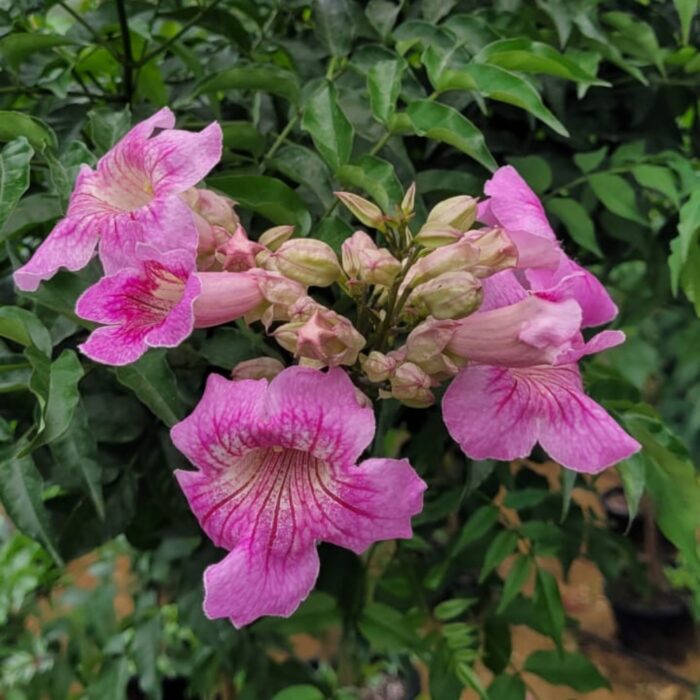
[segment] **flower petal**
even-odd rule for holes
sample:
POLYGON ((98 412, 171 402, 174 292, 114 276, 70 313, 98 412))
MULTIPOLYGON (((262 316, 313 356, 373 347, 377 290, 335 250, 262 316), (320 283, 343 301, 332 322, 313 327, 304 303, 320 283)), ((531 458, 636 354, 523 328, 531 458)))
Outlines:
POLYGON ((214 122, 200 132, 192 132, 180 130, 168 130, 149 140, 146 145, 145 160, 145 167, 148 172, 156 195, 161 196, 183 192, 203 179, 219 161, 222 153, 223 135, 218 123, 214 122))
POLYGON ((272 380, 266 399, 266 411, 271 432, 277 436, 278 444, 286 447, 310 452, 320 459, 327 460, 335 464, 355 464, 358 457, 374 437, 375 425, 373 410, 359 407, 353 384, 343 370, 336 368, 323 372, 311 368, 295 366, 288 369, 272 380))
POLYGON ((258 542, 246 542, 240 544, 220 562, 207 568, 204 575, 205 596, 204 603, 205 614, 211 619, 228 617, 234 625, 239 628, 265 615, 274 615, 284 617, 291 615, 308 595, 313 587, 319 573, 319 559, 315 546, 309 546, 282 557, 266 557, 258 542))
POLYGON ((537 441, 537 397, 533 396, 529 384, 517 382, 513 373, 507 369, 483 365, 471 364, 458 375, 449 386, 443 398, 442 408, 444 421, 449 433, 466 455, 474 459, 488 459, 510 460, 528 456, 537 441))
POLYGON ((144 339, 146 331, 142 329, 126 329, 122 326, 106 326, 94 330, 85 342, 78 346, 81 352, 95 361, 114 366, 122 366, 134 362, 146 352, 147 348, 144 339))
POLYGON ((93 256, 99 236, 99 219, 92 217, 87 218, 63 218, 54 228, 26 264, 14 272, 14 282, 20 290, 32 292, 37 289, 41 281, 51 278, 62 267, 74 271, 84 268, 93 256))

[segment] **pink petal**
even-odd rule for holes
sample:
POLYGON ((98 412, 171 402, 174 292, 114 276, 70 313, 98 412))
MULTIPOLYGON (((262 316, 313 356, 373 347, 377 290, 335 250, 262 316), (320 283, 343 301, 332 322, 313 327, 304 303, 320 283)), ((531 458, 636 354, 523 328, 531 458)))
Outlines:
POLYGON ((196 184, 206 176, 221 158, 223 139, 222 131, 218 123, 214 122, 200 132, 193 132, 178 130, 167 130, 147 142, 145 158, 145 166, 150 175, 155 193, 159 196, 183 192, 196 184))
POLYGON ((481 280, 483 295, 483 301, 478 311, 480 313, 515 304, 527 298, 528 292, 512 270, 504 270, 481 280))
POLYGON ((518 382, 512 372, 503 368, 472 364, 462 371, 452 382, 445 393, 442 404, 443 418, 448 431, 466 455, 474 459, 488 459, 510 460, 528 456, 537 441, 537 402, 528 385, 518 382))
POLYGON ((560 354, 556 359, 556 364, 566 364, 576 362, 585 356, 599 353, 622 344, 625 340, 625 336, 624 332, 617 330, 606 330, 597 334, 585 343, 582 338, 571 349, 560 354))
POLYGON ((144 341, 145 332, 141 329, 126 329, 121 326, 107 326, 98 328, 91 333, 86 342, 79 345, 80 351, 88 357, 98 362, 114 366, 121 366, 132 363, 141 357, 148 349, 144 341))
POLYGON ((204 328, 223 324, 241 317, 253 310, 264 300, 258 282, 257 274, 244 272, 200 272, 198 276, 201 284, 201 293, 194 304, 195 324, 196 328, 204 328))
POLYGON ((484 211, 488 212, 487 217, 495 221, 509 231, 523 231, 549 239, 556 240, 556 236, 548 221, 540 200, 514 168, 510 165, 498 169, 484 187, 484 192, 489 195, 488 206, 484 211))
POLYGON ((63 218, 54 228, 26 264, 14 272, 14 281, 18 288, 24 291, 35 291, 43 280, 51 278, 62 266, 74 272, 86 266, 92 257, 98 240, 99 219, 93 218, 63 218))
POLYGON ((266 406, 270 422, 270 430, 278 436, 278 445, 310 452, 320 459, 327 459, 340 464, 354 464, 361 453, 369 444, 374 436, 375 424, 373 410, 359 406, 353 384, 343 370, 336 368, 323 372, 310 368, 295 366, 287 369, 272 380, 266 399, 266 406))
POLYGON ((319 573, 319 559, 315 547, 310 546, 299 550, 293 549, 285 557, 267 556, 264 551, 260 551, 258 542, 240 544, 220 562, 207 568, 204 575, 205 596, 204 603, 205 614, 211 619, 226 617, 238 628, 250 623, 264 615, 274 615, 284 617, 291 615, 311 591, 319 573))

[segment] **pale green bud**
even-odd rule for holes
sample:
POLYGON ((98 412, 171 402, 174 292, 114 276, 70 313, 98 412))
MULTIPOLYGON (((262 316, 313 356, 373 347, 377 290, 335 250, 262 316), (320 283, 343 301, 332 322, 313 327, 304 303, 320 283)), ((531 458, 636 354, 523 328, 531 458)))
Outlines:
POLYGON ((349 192, 335 192, 336 196, 357 219, 366 225, 381 231, 385 231, 384 218, 384 214, 376 205, 360 196, 349 192))
POLYGON ((482 285, 474 275, 465 271, 445 272, 433 279, 416 287, 411 294, 408 301, 410 305, 423 315, 431 315, 439 320, 464 318, 477 310, 483 299, 482 285))
POLYGON ((450 198, 438 203, 429 213, 426 224, 431 225, 441 225, 456 229, 462 232, 469 230, 476 219, 478 202, 476 198, 465 195, 461 195, 450 198))
POLYGON ((308 286, 317 286, 322 287, 329 286, 337 280, 341 271, 337 256, 331 247, 322 241, 313 239, 294 239, 284 242, 274 255, 274 262, 279 272, 289 278, 308 286))

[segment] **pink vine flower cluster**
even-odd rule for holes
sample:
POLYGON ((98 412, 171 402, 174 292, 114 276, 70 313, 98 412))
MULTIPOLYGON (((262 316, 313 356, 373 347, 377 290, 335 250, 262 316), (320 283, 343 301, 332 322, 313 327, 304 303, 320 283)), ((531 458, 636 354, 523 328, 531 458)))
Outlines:
POLYGON ((374 402, 392 397, 415 409, 432 405, 438 388, 445 387, 441 410, 447 430, 469 458, 510 460, 527 456, 538 442, 563 467, 594 474, 632 455, 640 447, 583 389, 578 360, 624 342, 621 331, 604 330, 586 340, 581 331, 610 322, 618 311, 600 282, 564 253, 536 196, 512 167, 500 168, 485 185, 485 200, 458 196, 436 204, 419 230, 413 231, 415 187, 411 186, 392 215, 353 193, 336 193, 344 205, 374 234, 359 229, 343 243, 340 257, 322 240, 293 237, 293 226, 277 226, 250 240, 228 198, 198 185, 222 157, 222 133, 216 122, 197 133, 174 129, 174 115, 166 108, 136 126, 92 168, 82 166, 65 217, 14 276, 18 288, 31 292, 62 268, 76 272, 97 254, 105 275, 77 299, 76 314, 99 325, 79 348, 93 360, 112 365, 133 363, 151 347, 177 347, 197 328, 207 328, 239 319, 260 323, 270 338, 289 353, 291 367, 268 355, 238 364, 229 379, 213 374, 195 411, 172 429, 172 440, 197 468, 175 475, 204 532, 229 554, 204 572, 205 612, 211 618, 226 617, 239 627, 265 615, 289 616, 312 590, 320 568, 316 545, 323 540, 361 553, 378 540, 412 537, 411 518, 421 511, 425 484, 406 460, 375 458, 358 461, 375 436, 374 402), (311 289, 333 286, 343 294, 340 314, 311 289))

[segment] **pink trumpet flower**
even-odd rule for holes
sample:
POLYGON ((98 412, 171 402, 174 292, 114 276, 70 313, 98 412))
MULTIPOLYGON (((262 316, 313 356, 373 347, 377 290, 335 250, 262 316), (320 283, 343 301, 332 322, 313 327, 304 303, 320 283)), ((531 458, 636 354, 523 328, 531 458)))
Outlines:
POLYGON ((14 273, 15 284, 24 291, 35 291, 41 281, 50 278, 62 267, 75 271, 88 264, 99 241, 99 255, 106 273, 111 274, 131 264, 137 243, 146 243, 160 250, 185 249, 195 252, 197 245, 197 234, 192 212, 180 195, 200 181, 220 159, 222 147, 222 133, 218 124, 213 123, 200 132, 191 132, 174 129, 174 116, 168 108, 163 108, 150 118, 135 126, 97 163, 96 171, 84 165, 78 175, 65 217, 59 221, 28 262, 14 273))
POLYGON ((174 472, 200 525, 215 544, 229 551, 222 560, 206 569, 204 611, 209 618, 228 618, 238 628, 264 615, 290 616, 314 586, 320 568, 316 545, 321 539, 360 553, 379 540, 412 537, 411 518, 422 509, 422 494, 426 486, 406 460, 368 459, 356 466, 357 459, 375 435, 374 411, 359 405, 351 380, 338 368, 323 372, 312 368, 295 366, 284 370, 269 383, 265 380, 229 381, 216 374, 210 377, 202 400, 191 415, 171 429, 174 445, 199 469, 174 472))
POLYGON ((602 284, 593 275, 569 258, 559 247, 555 234, 550 225, 541 202, 523 179, 511 165, 499 168, 483 189, 489 197, 479 207, 479 219, 488 225, 503 227, 519 249, 519 267, 528 267, 524 274, 533 290, 546 291, 557 287, 566 292, 567 298, 575 299, 583 311, 582 327, 594 326, 609 322, 617 315, 617 308, 602 284), (547 244, 553 246, 547 250, 547 244))
POLYGON ((104 277, 82 294, 76 305, 76 313, 82 318, 105 325, 93 331, 87 341, 80 346, 81 351, 92 359, 109 365, 124 365, 135 361, 150 347, 175 347, 191 334, 193 329, 217 325, 241 317, 260 304, 263 299, 256 273, 196 272, 193 254, 180 250, 162 253, 141 244, 136 249, 136 261, 129 267, 104 277))

